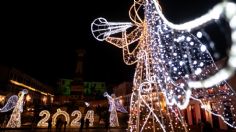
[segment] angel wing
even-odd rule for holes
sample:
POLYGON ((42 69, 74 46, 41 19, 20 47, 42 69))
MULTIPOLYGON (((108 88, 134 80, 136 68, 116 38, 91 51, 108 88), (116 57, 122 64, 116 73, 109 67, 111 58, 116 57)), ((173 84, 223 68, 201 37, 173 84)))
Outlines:
POLYGON ((15 107, 17 103, 18 99, 18 96, 16 95, 14 95, 10 97, 5 105, 5 106, 0 109, 0 112, 5 112, 9 111, 15 107))
POLYGON ((119 101, 119 99, 116 99, 115 102, 116 110, 121 112, 124 113, 129 113, 127 111, 119 101))

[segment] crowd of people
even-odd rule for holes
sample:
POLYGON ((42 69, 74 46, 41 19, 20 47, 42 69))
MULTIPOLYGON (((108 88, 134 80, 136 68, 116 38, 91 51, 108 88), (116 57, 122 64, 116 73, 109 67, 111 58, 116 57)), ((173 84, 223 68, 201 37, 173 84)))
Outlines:
MULTIPOLYGON (((68 123, 66 123, 68 122, 64 120, 63 122, 62 118, 58 118, 56 122, 56 132, 61 132, 63 128, 64 132, 65 132, 67 128, 68 123)), ((85 128, 87 132, 88 130, 90 121, 89 123, 89 119, 84 119, 84 117, 82 117, 80 121, 80 126, 79 131, 82 132, 85 125, 85 128)), ((48 132, 51 132, 52 126, 52 119, 49 119, 48 124, 48 132)))

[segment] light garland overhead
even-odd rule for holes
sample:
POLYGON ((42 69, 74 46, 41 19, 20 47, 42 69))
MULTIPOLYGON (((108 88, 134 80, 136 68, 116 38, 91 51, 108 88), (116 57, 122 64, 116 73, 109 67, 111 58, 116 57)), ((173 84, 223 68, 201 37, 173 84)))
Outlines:
MULTIPOLYGON (((178 129, 185 131, 189 130, 186 123, 182 117, 180 109, 184 109, 188 106, 190 99, 196 100, 201 104, 203 109, 217 116, 230 126, 236 128, 235 120, 231 121, 229 115, 224 112, 224 107, 226 99, 230 101, 233 112, 235 112, 233 105, 235 98, 233 90, 224 80, 231 76, 235 69, 235 45, 236 40, 235 23, 235 4, 227 2, 223 3, 217 5, 205 15, 195 20, 183 24, 177 25, 170 22, 166 19, 161 11, 159 3, 154 0, 134 0, 134 3, 131 7, 129 13, 133 24, 127 23, 120 23, 108 22, 103 18, 95 19, 91 25, 91 29, 94 37, 100 41, 105 40, 115 46, 122 49, 124 62, 128 65, 136 64, 136 69, 133 82, 133 91, 131 95, 130 108, 129 131, 154 131, 158 130, 167 131, 174 131, 178 129), (209 83, 196 82, 194 81, 203 80, 208 77, 213 73, 217 72, 218 70, 207 48, 206 44, 202 43, 201 38, 205 36, 200 31, 196 36, 189 32, 193 29, 196 30, 213 19, 218 19, 223 12, 229 22, 232 29, 232 39, 233 45, 230 52, 230 58, 228 64, 229 68, 223 69, 225 74, 222 79, 217 77, 217 82, 214 81, 210 86, 209 83), (212 98, 217 99, 215 111, 210 108, 205 106, 204 102, 209 102, 213 100, 212 98), (138 13, 143 6, 144 8, 144 19, 138 13), (128 48, 131 44, 136 46, 132 51, 128 48), (210 97, 208 93, 210 91, 217 93, 210 97), (117 37, 118 32, 122 33, 122 37, 117 37), (191 89, 196 86, 201 87, 201 89, 191 89), (213 88, 202 87, 207 85, 213 88), (132 31, 127 31, 128 28, 133 29, 132 31), (111 28, 116 30, 111 32, 111 28), (163 107, 164 103, 168 106, 163 107), (116 34, 116 37, 111 36, 116 34)), ((223 75, 220 70, 219 74, 223 75)))

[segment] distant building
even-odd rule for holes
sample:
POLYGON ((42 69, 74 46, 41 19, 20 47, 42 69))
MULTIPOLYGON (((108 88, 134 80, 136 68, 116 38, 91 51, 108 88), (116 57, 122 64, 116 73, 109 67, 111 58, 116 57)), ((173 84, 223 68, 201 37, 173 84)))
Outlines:
POLYGON ((60 104, 69 103, 70 102, 71 92, 71 83, 74 81, 70 79, 59 79, 57 82, 57 88, 55 92, 56 97, 55 98, 55 102, 56 104, 60 104))
POLYGON ((12 95, 16 94, 23 89, 27 89, 29 91, 27 95, 26 96, 26 104, 29 108, 30 107, 36 104, 39 105, 51 105, 54 99, 54 92, 53 88, 49 86, 44 84, 30 76, 14 68, 10 68, 5 66, 0 66, 0 91, 0 104, 2 104, 7 101, 8 98, 12 95))
MULTIPOLYGON (((201 110, 201 105, 198 101, 190 100, 189 106, 185 109, 181 111, 188 125, 196 125, 201 121, 207 121, 211 124, 213 128, 223 129, 227 130, 229 127, 218 117, 214 116, 208 112, 202 109, 201 110)), ((230 106, 235 106, 236 102, 231 101, 236 99, 226 98, 223 101, 223 102, 222 106, 216 106, 216 101, 220 98, 212 98, 214 94, 215 95, 221 95, 223 96, 227 94, 227 89, 226 91, 225 85, 222 85, 216 89, 209 89, 207 92, 209 93, 203 93, 208 95, 209 101, 205 102, 206 106, 212 110, 213 111, 218 107, 222 107, 224 111, 224 113, 228 115, 230 120, 235 121, 234 119, 236 118, 236 113, 233 113, 232 107, 230 106)), ((124 82, 113 88, 113 92, 120 100, 128 111, 129 108, 132 89, 132 83, 130 82, 124 82)), ((166 107, 165 99, 161 93, 153 92, 154 93, 149 93, 154 97, 158 96, 157 95, 157 94, 161 96, 160 97, 159 102, 156 98, 150 99, 155 102, 157 102, 153 104, 160 105, 165 111, 166 107)), ((236 91, 236 75, 227 81, 232 88, 236 91)), ((225 59, 222 60, 216 63, 216 64, 219 68, 223 67, 225 60, 225 59)), ((202 100, 201 94, 199 94, 199 98, 198 99, 202 100)))
POLYGON ((71 102, 75 102, 88 101, 92 100, 97 99, 102 96, 106 89, 106 85, 105 82, 87 81, 84 80, 84 61, 85 53, 86 53, 84 49, 78 49, 77 52, 77 62, 76 64, 75 75, 72 82, 71 83, 71 87, 69 101, 71 102))
POLYGON ((79 100, 83 99, 84 93, 84 83, 83 85, 84 79, 84 59, 85 53, 86 53, 84 49, 78 49, 77 52, 77 60, 75 72, 75 76, 71 84, 71 99, 74 100, 79 100))

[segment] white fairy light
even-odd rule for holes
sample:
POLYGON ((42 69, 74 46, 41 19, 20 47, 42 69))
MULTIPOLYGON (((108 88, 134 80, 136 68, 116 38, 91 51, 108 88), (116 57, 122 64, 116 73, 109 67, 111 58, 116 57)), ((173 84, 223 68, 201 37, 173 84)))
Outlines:
POLYGON ((85 102, 86 107, 89 107, 91 105, 87 102, 85 102))
POLYGON ((201 46, 201 51, 204 52, 207 50, 206 46, 204 45, 201 46))
POLYGON ((195 72, 196 75, 198 75, 202 72, 201 68, 197 68, 195 72))
POLYGON ((91 25, 91 30, 94 32, 92 32, 94 37, 98 39, 96 40, 102 41, 104 40, 109 36, 116 33, 121 32, 126 30, 127 28, 132 27, 132 23, 121 23, 123 22, 116 23, 106 22, 108 21, 104 18, 98 18, 94 20, 91 25), (104 28, 105 27, 107 28, 104 28))
POLYGON ((16 105, 18 100, 18 96, 16 95, 12 95, 8 100, 6 104, 1 108, 0 107, 0 112, 7 112, 14 108, 16 105))
MULTIPOLYGON (((185 109, 189 103, 191 95, 197 97, 204 93, 207 93, 207 89, 201 89, 205 92, 198 92, 190 88, 198 86, 202 86, 201 82, 188 82, 194 78, 202 80, 210 75, 211 71, 217 71, 217 67, 215 67, 214 62, 206 47, 199 39, 205 36, 201 31, 195 36, 188 32, 194 29, 199 29, 199 27, 213 19, 218 19, 223 12, 224 4, 218 4, 211 10, 208 13, 197 19, 186 23, 177 25, 170 22, 165 18, 157 1, 153 0, 135 0, 130 10, 130 15, 133 24, 129 24, 127 23, 121 26, 117 24, 118 28, 114 31, 110 31, 110 27, 103 26, 98 32, 92 27, 106 23, 106 19, 98 23, 97 19, 92 23, 91 28, 94 37, 100 41, 105 40, 115 46, 123 49, 123 60, 127 65, 131 65, 137 63, 133 83, 133 91, 131 95, 129 125, 129 131, 136 131, 152 129, 162 129, 162 131, 178 129, 188 131, 186 123, 182 120, 182 116, 180 112, 173 112, 178 120, 175 124, 170 121, 168 125, 163 122, 161 118, 163 118, 161 105, 157 106, 154 103, 158 97, 163 95, 165 102, 172 111, 181 109, 185 109), (144 20, 142 20, 138 13, 139 9, 142 5, 144 8, 144 20), (136 43, 136 47, 132 51, 129 49, 129 45, 136 43), (123 37, 112 37, 112 35, 121 32, 123 37), (125 30, 132 26, 136 29, 130 32, 125 30), (202 66, 213 66, 207 70, 202 66), (154 119, 153 124, 148 121, 149 118, 154 119), (139 117, 142 111, 144 118, 139 117), (159 128, 150 127, 153 125, 157 126, 157 123, 159 128), (100 31, 106 31, 105 33, 100 31), (99 33, 95 35, 94 33, 99 33), (179 123, 182 125, 177 125, 179 123)), ((222 119, 229 124, 223 114, 219 113, 223 117, 222 119)), ((232 68, 233 62, 231 57, 231 73, 234 68, 232 68)), ((232 40, 236 39, 233 31, 232 36, 232 40)), ((232 24, 231 18, 233 13, 228 14, 232 24)), ((235 52, 230 52, 230 56, 234 56, 235 52)), ((223 77, 226 78, 230 76, 226 73, 223 77)), ((210 86, 209 81, 204 86, 210 86)), ((219 101, 217 103, 221 104, 223 102, 219 101)), ((221 77, 215 80, 221 80, 221 77)), ((170 116, 170 120, 174 120, 170 116)), ((227 3, 227 6, 232 4, 227 3)))
POLYGON ((73 127, 80 127, 81 123, 79 122, 81 119, 82 115, 80 111, 76 110, 72 112, 71 116, 75 116, 77 117, 76 118, 72 120, 70 126, 73 127), (78 116, 76 116, 76 115, 77 115, 78 116))
POLYGON ((197 36, 198 38, 202 38, 202 33, 201 32, 197 32, 197 36))
POLYGON ((88 110, 85 116, 84 120, 88 119, 89 121, 89 125, 90 127, 93 126, 94 118, 94 111, 92 110, 88 110))

